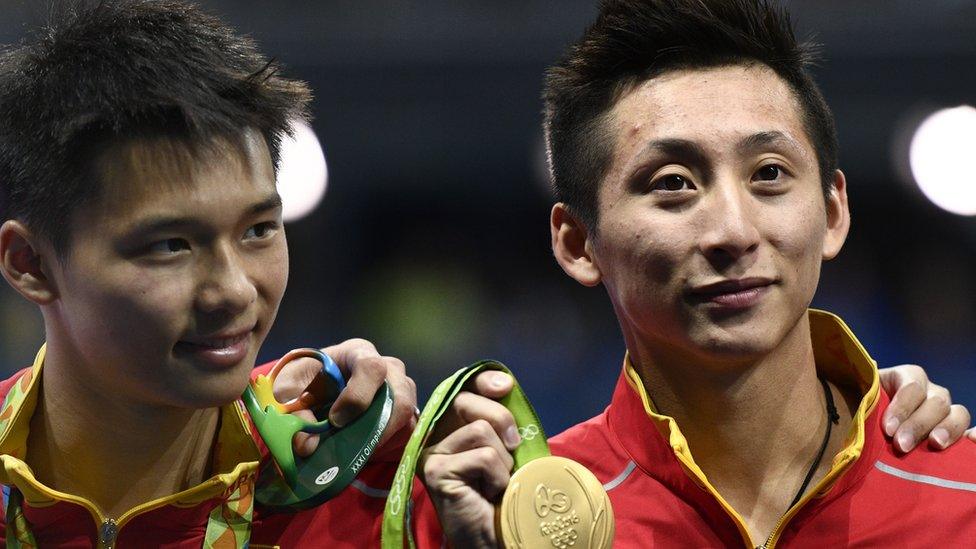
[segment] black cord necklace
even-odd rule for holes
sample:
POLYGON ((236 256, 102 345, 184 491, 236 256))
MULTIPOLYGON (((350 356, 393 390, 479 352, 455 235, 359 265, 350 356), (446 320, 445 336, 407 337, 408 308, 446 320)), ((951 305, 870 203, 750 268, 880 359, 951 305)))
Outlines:
POLYGON ((803 483, 790 504, 787 508, 788 511, 801 499, 818 467, 827 448, 833 424, 838 424, 840 418, 834 403, 833 397, 826 381, 822 378, 818 378, 823 388, 826 403, 827 419, 826 431, 820 448, 814 460, 811 464, 804 479, 803 483))

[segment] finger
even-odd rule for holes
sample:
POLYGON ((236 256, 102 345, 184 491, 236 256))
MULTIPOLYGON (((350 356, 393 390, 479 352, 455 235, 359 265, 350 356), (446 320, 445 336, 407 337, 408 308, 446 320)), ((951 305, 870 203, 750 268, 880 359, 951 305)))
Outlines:
MULTIPOLYGON (((301 457, 308 457, 314 452, 318 445, 320 439, 318 434, 311 434, 300 431, 293 437, 292 443, 295 453, 301 457)), ((316 422, 318 420, 310 410, 302 409, 291 413, 308 422, 316 422)))
POLYGON ((426 479, 433 486, 436 480, 451 479, 468 479, 477 478, 495 480, 502 483, 498 487, 498 492, 485 492, 486 497, 492 498, 504 489, 508 482, 508 476, 515 465, 515 461, 494 429, 487 421, 478 420, 453 432, 438 443, 425 450, 421 456, 421 465, 426 479), (468 463, 457 456, 462 454, 482 460, 478 463, 468 463))
POLYGON ((350 379, 352 367, 358 360, 365 358, 374 358, 380 356, 376 348, 370 341, 359 338, 354 338, 342 342, 338 344, 321 349, 326 354, 330 356, 337 364, 346 379, 350 379))
POLYGON ((493 447, 480 447, 453 454, 427 454, 422 471, 424 481, 432 495, 441 498, 453 499, 462 491, 464 486, 476 490, 487 500, 495 500, 503 494, 510 480, 510 469, 505 466, 504 457, 508 452, 500 454, 493 447), (460 485, 449 481, 463 481, 460 485))
POLYGON ((510 410, 498 402, 467 391, 460 391, 453 401, 450 410, 450 414, 440 420, 431 440, 436 441, 454 431, 461 426, 479 421, 484 421, 492 427, 498 438, 502 440, 509 450, 514 450, 521 441, 515 420, 510 410))
POLYGON ((486 421, 505 444, 509 450, 515 449, 521 441, 513 414, 509 409, 497 402, 463 390, 455 399, 455 411, 464 422, 469 423, 481 420, 486 421))
POLYGON ((932 430, 928 437, 930 447, 937 449, 944 449, 958 441, 965 434, 966 428, 970 425, 971 417, 969 412, 964 406, 958 405, 951 405, 949 415, 932 430))
POLYGON ((949 414, 951 402, 948 391, 940 386, 933 386, 924 402, 899 427, 894 436, 895 446, 903 452, 907 452, 914 448, 921 440, 927 437, 929 432, 949 414))
POLYGON ((322 369, 322 363, 313 358, 303 357, 290 362, 284 366, 278 376, 274 381, 273 390, 275 398, 280 402, 284 403, 299 397, 309 386, 322 369))
POLYGON ((914 381, 918 383, 925 389, 929 382, 928 376, 923 368, 917 365, 911 364, 904 364, 888 368, 883 368, 879 369, 879 375, 882 387, 889 395, 893 395, 902 387, 914 381))
POLYGON ((972 428, 971 428, 966 431, 966 436, 971 440, 976 443, 976 427, 972 428))
POLYGON ((471 391, 485 397, 497 400, 505 396, 510 393, 514 386, 514 381, 511 375, 505 373, 500 371, 489 370, 480 373, 469 383, 467 388, 471 391))
POLYGON ((403 362, 394 358, 390 358, 387 367, 386 380, 392 391, 394 400, 392 413, 390 419, 378 444, 381 447, 389 442, 399 439, 405 432, 408 437, 416 424, 417 418, 417 397, 416 384, 406 373, 403 362))
POLYGON ((386 379, 387 371, 397 363, 402 370, 402 361, 389 357, 359 357, 352 365, 351 373, 344 389, 330 409, 329 418, 332 423, 339 427, 345 426, 353 419, 362 413, 370 404, 378 389, 386 379))
POLYGON ((492 425, 484 419, 479 419, 452 432, 442 440, 426 449, 424 459, 434 454, 454 454, 484 447, 492 448, 498 453, 505 471, 510 472, 514 465, 514 459, 492 425))
POLYGON ((885 433, 889 436, 894 436, 896 432, 912 413, 925 402, 927 379, 924 383, 916 379, 906 380, 900 377, 890 376, 893 380, 890 387, 886 384, 885 391, 893 397, 884 415, 883 424, 885 433))

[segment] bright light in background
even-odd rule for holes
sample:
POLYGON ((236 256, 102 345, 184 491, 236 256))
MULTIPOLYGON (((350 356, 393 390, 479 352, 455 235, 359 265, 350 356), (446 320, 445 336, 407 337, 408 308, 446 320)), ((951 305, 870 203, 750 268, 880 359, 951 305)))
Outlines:
POLYGON ((304 217, 313 211, 321 202, 326 190, 328 174, 324 153, 319 141, 311 127, 303 121, 292 121, 293 136, 284 138, 281 144, 279 168, 277 178, 277 189, 283 202, 283 221, 288 222, 295 221, 304 217))
POLYGON ((911 140, 909 152, 910 167, 916 183, 927 198, 942 209, 960 215, 976 216, 976 108, 969 106, 962 106, 937 111, 922 121, 911 140))

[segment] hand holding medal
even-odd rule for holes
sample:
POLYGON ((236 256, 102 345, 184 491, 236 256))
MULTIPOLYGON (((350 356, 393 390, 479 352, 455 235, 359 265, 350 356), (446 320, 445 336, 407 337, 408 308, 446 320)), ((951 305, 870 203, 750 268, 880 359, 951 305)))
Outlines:
POLYGON ((288 353, 277 362, 267 376, 259 375, 246 389, 242 399, 271 455, 271 461, 263 466, 259 474, 256 495, 258 502, 273 508, 296 510, 315 506, 334 496, 354 480, 376 446, 391 416, 393 399, 389 386, 383 383, 365 412, 347 425, 338 428, 330 424, 327 418, 328 410, 344 387, 345 382, 339 369, 329 356, 317 349, 298 349, 288 353), (288 363, 303 357, 313 358, 323 363, 321 372, 302 395, 286 403, 278 402, 273 393, 274 381, 288 363), (294 454, 292 440, 300 432, 320 434, 320 442, 310 456, 303 458, 294 454), (299 410, 310 410, 316 417, 310 422, 291 413, 299 410))
MULTIPOLYGON (((601 483, 582 465, 567 459, 551 456, 538 418, 519 386, 515 384, 511 393, 500 399, 500 404, 510 411, 522 439, 516 447, 512 436, 504 436, 509 442, 501 443, 503 430, 490 412, 481 418, 493 423, 494 430, 487 438, 477 431, 489 431, 483 421, 479 426, 471 422, 479 418, 461 413, 463 421, 470 423, 430 447, 426 456, 429 464, 436 458, 441 469, 450 471, 447 483, 442 486, 428 485, 449 538, 457 546, 471 547, 502 546, 516 548, 610 548, 614 530, 612 509, 601 483), (513 465, 515 470, 509 480, 508 471, 513 465), (498 502, 497 492, 505 492, 498 502)), ((414 473, 421 458, 421 447, 431 444, 429 438, 437 423, 449 412, 465 408, 460 400, 473 395, 462 392, 463 385, 484 370, 495 370, 510 373, 502 364, 491 361, 483 361, 461 370, 439 385, 431 396, 405 451, 388 499, 383 529, 383 549, 401 549, 405 536, 410 547, 415 547, 405 517, 414 473)))

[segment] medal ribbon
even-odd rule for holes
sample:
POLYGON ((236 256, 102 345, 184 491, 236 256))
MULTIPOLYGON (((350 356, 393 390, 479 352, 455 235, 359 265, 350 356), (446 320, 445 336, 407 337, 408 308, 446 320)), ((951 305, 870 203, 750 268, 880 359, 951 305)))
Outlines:
MULTIPOLYGON (((410 529, 406 526, 407 507, 411 499, 413 481, 419 455, 437 422, 450 407, 453 400, 471 378, 486 370, 496 370, 512 375, 508 368, 496 361, 486 360, 461 369, 438 385, 427 402, 401 458, 387 501, 382 529, 382 549, 403 549, 405 536, 411 549, 416 548, 410 529)), ((539 418, 522 389, 512 376, 514 384, 512 391, 499 401, 512 413, 522 441, 512 453, 516 470, 531 460, 551 455, 539 418)))

